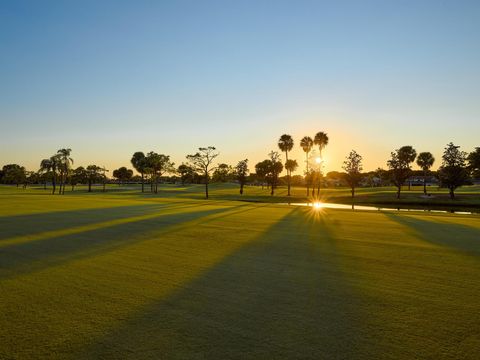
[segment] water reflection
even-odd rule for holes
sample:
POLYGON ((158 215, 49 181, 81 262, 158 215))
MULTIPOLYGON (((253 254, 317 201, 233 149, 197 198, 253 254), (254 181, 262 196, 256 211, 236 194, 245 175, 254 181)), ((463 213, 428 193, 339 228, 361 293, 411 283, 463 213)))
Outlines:
POLYGON ((316 202, 309 202, 307 203, 281 203, 281 205, 297 206, 301 206, 312 207, 316 209, 340 209, 355 210, 378 211, 393 211, 416 212, 446 213, 464 214, 469 215, 476 213, 468 211, 446 210, 430 209, 406 208, 394 208, 380 207, 360 205, 350 204, 352 205, 332 203, 316 202))

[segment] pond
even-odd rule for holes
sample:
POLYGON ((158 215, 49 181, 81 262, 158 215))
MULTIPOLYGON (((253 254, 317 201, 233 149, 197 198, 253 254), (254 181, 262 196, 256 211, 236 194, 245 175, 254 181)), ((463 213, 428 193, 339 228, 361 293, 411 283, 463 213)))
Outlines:
POLYGON ((445 213, 463 214, 467 215, 480 213, 480 209, 477 211, 467 211, 452 209, 448 210, 442 209, 423 209, 419 208, 383 207, 360 205, 353 204, 349 205, 345 204, 330 203, 320 202, 310 202, 308 203, 281 203, 282 205, 295 206, 301 206, 312 207, 316 209, 340 209, 355 210, 378 211, 392 211, 415 212, 445 213))

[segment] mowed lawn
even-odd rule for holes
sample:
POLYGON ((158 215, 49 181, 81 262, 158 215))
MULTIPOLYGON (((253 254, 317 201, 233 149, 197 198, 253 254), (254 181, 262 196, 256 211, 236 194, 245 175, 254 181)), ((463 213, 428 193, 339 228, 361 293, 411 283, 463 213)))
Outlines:
POLYGON ((480 352, 480 215, 465 215, 313 209, 281 205, 214 200, 207 201, 176 197, 150 197, 129 193, 83 194, 52 196, 40 191, 0 191, 0 359, 64 358, 239 359, 478 359, 480 352))

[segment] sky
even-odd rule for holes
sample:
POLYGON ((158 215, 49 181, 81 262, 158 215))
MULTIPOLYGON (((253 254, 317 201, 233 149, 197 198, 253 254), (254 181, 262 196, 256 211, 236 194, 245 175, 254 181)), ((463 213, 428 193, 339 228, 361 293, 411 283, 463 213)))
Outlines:
POLYGON ((170 155, 177 166, 200 146, 216 146, 220 153, 219 161, 231 164, 248 157, 251 169, 272 150, 277 150, 277 139, 284 133, 292 135, 296 144, 290 156, 303 165, 304 154, 299 145, 301 137, 324 130, 331 139, 324 153, 326 171, 339 170, 346 155, 353 149, 363 156, 365 171, 385 166, 391 150, 410 144, 418 151, 431 151, 437 159, 437 168, 444 147, 450 140, 468 152, 480 145, 480 1, 379 0, 375 1, 262 1, 182 1, 46 1, 0 0, 0 164, 18 163, 36 171, 41 159, 48 157, 61 148, 71 148, 76 165, 98 164, 111 169, 129 165, 134 151, 153 151, 170 155))

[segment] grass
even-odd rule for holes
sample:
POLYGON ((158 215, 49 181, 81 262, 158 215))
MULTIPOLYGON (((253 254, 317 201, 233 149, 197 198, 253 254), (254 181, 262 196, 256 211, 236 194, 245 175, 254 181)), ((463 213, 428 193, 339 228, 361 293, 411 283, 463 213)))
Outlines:
POLYGON ((480 215, 374 212, 323 209, 319 211, 270 203, 233 202, 234 191, 225 186, 213 189, 213 201, 199 200, 201 188, 169 186, 157 196, 137 193, 134 189, 112 188, 110 192, 89 194, 81 191, 63 196, 49 196, 43 190, 0 187, 0 358, 148 358, 210 358, 413 359, 477 359, 480 340, 480 215))

